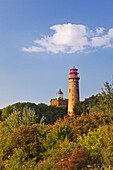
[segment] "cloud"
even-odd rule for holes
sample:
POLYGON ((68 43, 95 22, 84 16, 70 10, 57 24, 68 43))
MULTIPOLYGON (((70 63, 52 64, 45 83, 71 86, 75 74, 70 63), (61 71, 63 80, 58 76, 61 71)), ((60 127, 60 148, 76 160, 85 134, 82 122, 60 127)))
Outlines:
POLYGON ((99 47, 104 48, 113 48, 113 28, 109 29, 108 32, 105 32, 105 28, 101 27, 97 27, 96 26, 95 31, 90 29, 86 26, 84 25, 80 25, 68 23, 69 24, 55 25, 51 26, 50 29, 54 31, 54 34, 51 36, 45 36, 38 40, 36 40, 33 42, 37 45, 27 48, 22 48, 23 51, 28 52, 49 52, 56 53, 56 54, 61 52, 62 53, 70 53, 81 52, 85 51, 90 48, 95 48, 99 47))
POLYGON ((110 47, 113 48, 113 29, 109 29, 108 33, 101 36, 99 36, 91 38, 92 42, 91 40, 92 45, 91 43, 92 47, 102 47, 106 48, 110 47))
POLYGON ((98 28, 97 26, 96 31, 96 35, 99 36, 99 35, 104 33, 105 28, 101 27, 98 28))
POLYGON ((23 48, 23 51, 28 52, 43 52, 44 51, 43 48, 39 47, 33 46, 29 48, 23 48))

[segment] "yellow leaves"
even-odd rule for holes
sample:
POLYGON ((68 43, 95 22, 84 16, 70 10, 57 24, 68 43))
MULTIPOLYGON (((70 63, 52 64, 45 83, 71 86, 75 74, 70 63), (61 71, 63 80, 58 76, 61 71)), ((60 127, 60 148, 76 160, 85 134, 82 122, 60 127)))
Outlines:
POLYGON ((78 143, 86 148, 90 151, 90 155, 96 158, 96 156, 100 155, 102 150, 105 149, 108 151, 110 147, 113 147, 113 130, 112 132, 113 128, 113 125, 107 126, 108 125, 101 127, 100 127, 97 129, 93 131, 89 131, 87 135, 85 134, 82 136, 78 136, 77 141, 78 143))

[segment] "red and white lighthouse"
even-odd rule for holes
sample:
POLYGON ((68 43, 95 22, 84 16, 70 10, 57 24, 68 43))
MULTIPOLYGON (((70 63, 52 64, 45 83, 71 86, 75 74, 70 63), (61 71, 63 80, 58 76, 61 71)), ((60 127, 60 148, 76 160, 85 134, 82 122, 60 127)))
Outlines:
POLYGON ((77 103, 79 100, 79 81, 80 77, 78 76, 79 72, 78 74, 78 68, 77 70, 74 66, 71 70, 70 68, 70 73, 68 74, 70 74, 68 78, 69 80, 69 92, 68 107, 68 113, 69 115, 73 115, 74 113, 73 109, 76 102, 77 103))

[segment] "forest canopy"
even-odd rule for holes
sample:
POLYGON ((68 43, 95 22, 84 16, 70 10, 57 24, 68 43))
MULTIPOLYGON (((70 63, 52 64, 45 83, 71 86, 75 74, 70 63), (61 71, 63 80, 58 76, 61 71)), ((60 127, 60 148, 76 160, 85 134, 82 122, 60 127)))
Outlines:
POLYGON ((94 95, 84 100, 75 104, 74 110, 75 116, 67 116, 67 107, 63 106, 63 107, 50 106, 41 103, 37 105, 33 103, 17 103, 13 105, 3 108, 0 112, 0 168, 8 170, 13 169, 38 170, 77 169, 98 169, 102 168, 107 169, 113 169, 113 90, 112 86, 107 81, 105 84, 105 88, 101 90, 101 92, 94 96, 94 95))

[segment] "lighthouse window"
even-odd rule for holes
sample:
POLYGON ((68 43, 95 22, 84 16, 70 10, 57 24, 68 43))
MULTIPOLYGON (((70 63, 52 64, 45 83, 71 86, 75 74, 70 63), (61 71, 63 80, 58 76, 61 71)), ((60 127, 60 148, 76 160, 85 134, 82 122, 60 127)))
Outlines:
POLYGON ((71 93, 71 89, 69 89, 69 93, 71 93))

